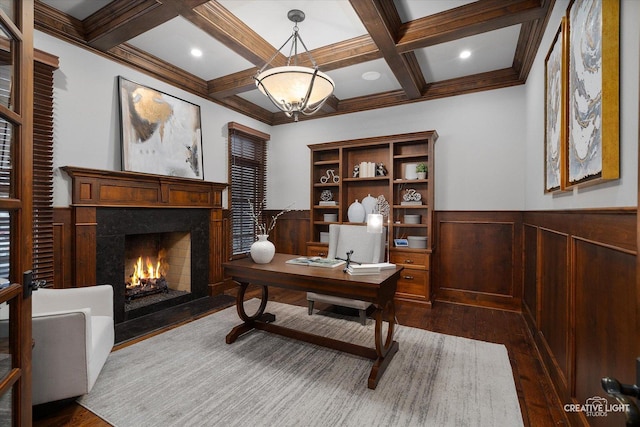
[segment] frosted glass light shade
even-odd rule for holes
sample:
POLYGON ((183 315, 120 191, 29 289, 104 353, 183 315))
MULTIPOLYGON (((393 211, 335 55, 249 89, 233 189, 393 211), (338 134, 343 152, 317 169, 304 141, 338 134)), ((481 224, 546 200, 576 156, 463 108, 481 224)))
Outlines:
POLYGON ((367 219, 367 233, 383 233, 383 216, 380 214, 368 214, 367 219))
MULTIPOLYGON (((284 111, 290 110, 289 106, 302 104, 307 93, 313 77, 315 69, 299 66, 283 66, 268 69, 259 74, 256 78, 256 85, 261 92, 269 97, 284 111)), ((332 94, 335 86, 333 80, 326 74, 318 70, 313 85, 307 104, 301 107, 312 106, 323 101, 332 94)))

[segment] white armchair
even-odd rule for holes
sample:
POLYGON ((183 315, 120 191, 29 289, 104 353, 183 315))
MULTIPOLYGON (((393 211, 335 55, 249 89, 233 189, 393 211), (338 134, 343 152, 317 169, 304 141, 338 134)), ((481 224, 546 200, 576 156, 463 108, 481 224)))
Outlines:
MULTIPOLYGON (((330 224, 329 229, 329 244, 327 258, 333 259, 337 257, 345 258, 348 251, 354 250, 350 260, 360 263, 379 263, 384 261, 385 251, 385 241, 386 233, 369 233, 366 226, 337 224, 330 224)), ((312 316, 313 312, 314 302, 318 301, 324 303, 353 308, 358 310, 361 323, 366 325, 366 311, 371 303, 358 300, 315 293, 307 292, 308 308, 308 314, 312 316)))
POLYGON ((79 396, 88 393, 92 388, 114 344, 113 289, 111 285, 97 285, 99 286, 64 289, 40 289, 32 293, 32 332, 34 343, 32 354, 33 405, 79 396))

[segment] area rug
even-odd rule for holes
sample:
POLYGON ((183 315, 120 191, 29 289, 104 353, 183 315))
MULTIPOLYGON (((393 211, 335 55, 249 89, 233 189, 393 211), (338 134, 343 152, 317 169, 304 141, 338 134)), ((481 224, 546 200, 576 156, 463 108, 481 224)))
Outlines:
MULTIPOLYGON (((91 393, 79 399, 80 404, 115 426, 363 426, 523 426, 522 418, 506 348, 501 345, 440 334, 402 326, 395 330, 400 349, 374 391, 366 387, 372 361, 366 359, 260 331, 252 331, 228 346, 224 337, 239 321, 235 306, 114 352, 109 357, 91 393)), ((306 308, 270 302, 266 310, 275 314, 278 324, 369 346, 373 344, 373 320, 364 327, 355 321, 326 313, 307 316, 306 308)), ((257 305, 257 299, 246 303, 249 314, 251 305, 257 305)))

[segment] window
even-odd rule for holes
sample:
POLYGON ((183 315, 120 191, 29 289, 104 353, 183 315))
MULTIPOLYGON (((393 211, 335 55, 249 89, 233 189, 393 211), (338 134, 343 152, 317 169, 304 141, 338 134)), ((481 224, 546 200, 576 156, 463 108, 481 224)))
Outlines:
POLYGON ((260 203, 266 199, 267 145, 270 136, 238 124, 231 121, 228 125, 229 137, 229 149, 228 164, 230 188, 229 192, 231 216, 231 255, 235 256, 248 253, 251 245, 255 240, 255 225, 249 213, 249 199, 254 203, 260 203))

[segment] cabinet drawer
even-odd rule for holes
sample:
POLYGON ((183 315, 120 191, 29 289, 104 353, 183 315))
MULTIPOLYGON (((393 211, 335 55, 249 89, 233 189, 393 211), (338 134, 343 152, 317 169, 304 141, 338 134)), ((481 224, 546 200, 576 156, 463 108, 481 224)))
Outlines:
POLYGON ((327 257, 328 251, 328 245, 322 245, 311 244, 307 245, 307 256, 314 256, 327 257))
POLYGON ((390 257, 391 259, 391 263, 403 265, 407 267, 415 266, 417 268, 429 268, 429 253, 409 252, 392 252, 390 257))
POLYGON ((428 271, 424 270, 404 269, 401 274, 397 284, 397 293, 406 294, 423 298, 427 298, 429 281, 428 271))

